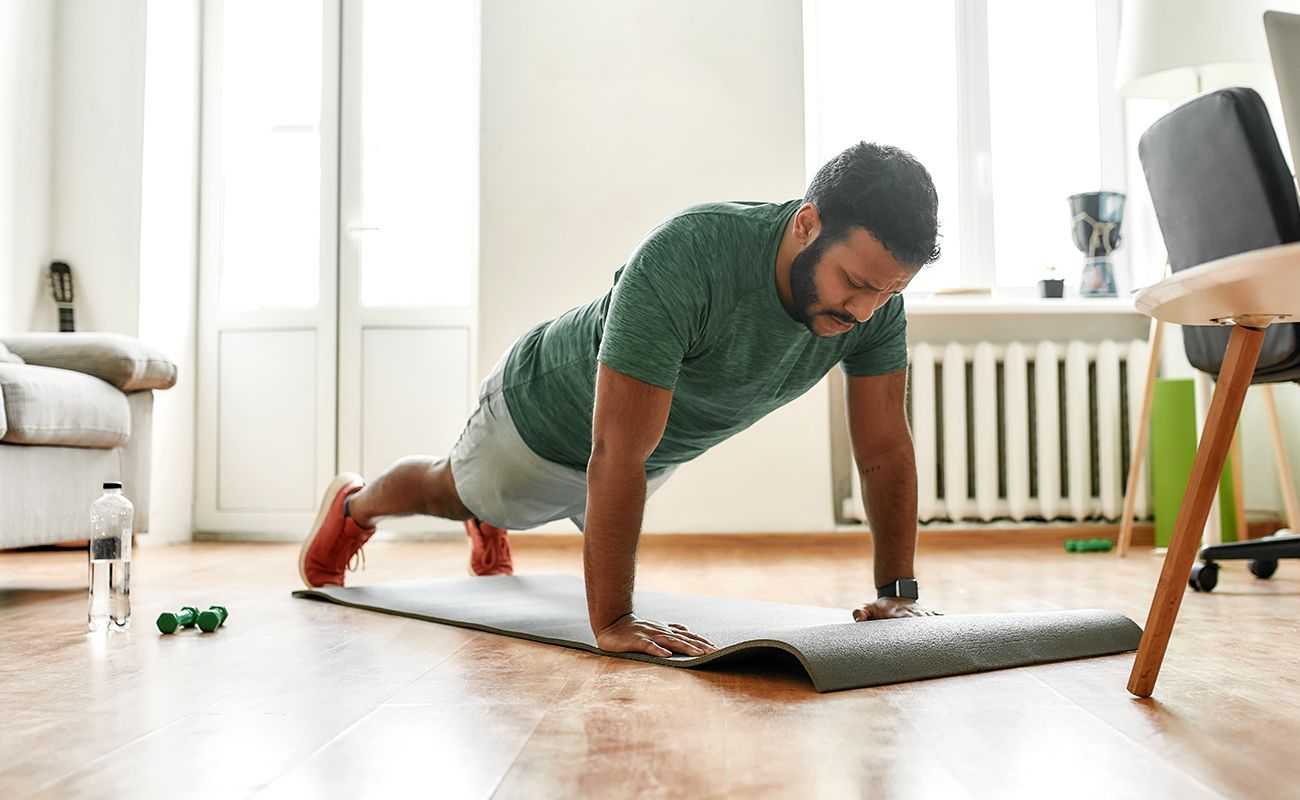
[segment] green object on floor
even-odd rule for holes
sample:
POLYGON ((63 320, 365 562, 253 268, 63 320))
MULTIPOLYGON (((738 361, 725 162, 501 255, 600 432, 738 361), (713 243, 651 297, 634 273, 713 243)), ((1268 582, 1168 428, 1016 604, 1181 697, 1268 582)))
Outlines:
POLYGON ((294 592, 295 596, 496 633, 669 667, 699 667, 743 653, 755 661, 771 663, 797 659, 819 692, 855 688, 1124 652, 1138 647, 1142 629, 1120 613, 1095 609, 1002 614, 960 614, 852 623, 849 610, 640 591, 634 592, 636 613, 655 620, 684 620, 721 649, 706 656, 661 658, 635 653, 608 654, 596 647, 589 620, 583 580, 575 576, 547 574, 416 581, 345 588, 332 585, 294 592))
POLYGON ((198 620, 199 612, 197 608, 187 606, 177 613, 163 612, 158 618, 156 622, 158 629, 165 634, 171 634, 181 627, 193 627, 198 620))
POLYGON ((210 633, 214 631, 225 622, 228 616, 227 609, 221 606, 214 605, 209 607, 209 609, 201 613, 198 618, 198 625, 202 631, 210 633))
MULTIPOLYGON (((1154 393, 1151 418, 1151 471, 1156 547, 1168 547, 1191 473, 1197 445, 1194 391, 1194 381, 1189 378, 1179 379, 1158 379, 1154 393)), ((1230 459, 1225 464, 1219 485, 1221 534, 1224 543, 1238 540, 1230 459)))
POLYGON ((1109 539, 1103 538, 1079 539, 1070 539, 1065 542, 1065 550, 1068 552, 1109 552, 1113 547, 1113 542, 1109 539))

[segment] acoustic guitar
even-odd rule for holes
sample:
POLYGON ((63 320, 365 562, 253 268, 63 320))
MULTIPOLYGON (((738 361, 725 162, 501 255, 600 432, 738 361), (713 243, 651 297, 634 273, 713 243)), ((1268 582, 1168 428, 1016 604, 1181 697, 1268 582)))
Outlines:
POLYGON ((58 308, 60 332, 75 332, 74 311, 73 301, 74 299, 73 280, 70 266, 64 262, 55 261, 50 266, 50 281, 53 298, 58 308))

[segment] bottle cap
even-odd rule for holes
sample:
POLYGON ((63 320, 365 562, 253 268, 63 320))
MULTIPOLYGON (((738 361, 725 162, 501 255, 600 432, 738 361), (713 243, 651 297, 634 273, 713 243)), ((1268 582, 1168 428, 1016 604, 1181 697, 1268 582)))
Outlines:
POLYGON ((114 481, 115 482, 104 482, 101 487, 106 490, 109 489, 122 489, 122 483, 114 481))

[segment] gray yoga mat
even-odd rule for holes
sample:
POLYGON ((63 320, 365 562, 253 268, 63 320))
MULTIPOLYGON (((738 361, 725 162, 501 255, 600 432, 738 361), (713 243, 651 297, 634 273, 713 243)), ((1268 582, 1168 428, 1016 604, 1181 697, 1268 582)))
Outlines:
MULTIPOLYGON (((954 615, 854 623, 849 610, 637 591, 634 604, 639 616, 686 624, 721 648, 704 657, 675 656, 669 660, 640 654, 605 654, 677 667, 700 667, 742 652, 781 650, 798 658, 819 692, 863 687, 1132 651, 1137 648, 1142 630, 1124 615, 1100 609, 1007 614, 954 615)), ((330 586, 292 592, 296 596, 502 634, 599 653, 589 627, 582 579, 564 573, 413 581, 349 588, 330 586)))

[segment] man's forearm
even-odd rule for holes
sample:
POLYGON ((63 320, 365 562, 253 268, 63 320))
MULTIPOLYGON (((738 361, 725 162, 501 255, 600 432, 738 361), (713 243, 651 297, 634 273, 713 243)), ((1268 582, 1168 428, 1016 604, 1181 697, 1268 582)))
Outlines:
POLYGON ((914 577, 914 559, 916 543, 916 521, 917 487, 915 456, 910 436, 889 447, 872 453, 859 465, 862 478, 862 490, 868 522, 873 539, 874 581, 877 586, 901 577, 914 577))
POLYGON ((594 632, 598 632, 619 618, 631 613, 637 545, 644 510, 646 483, 644 464, 634 459, 619 460, 595 457, 589 462, 586 512, 584 530, 584 571, 590 621, 594 632))

